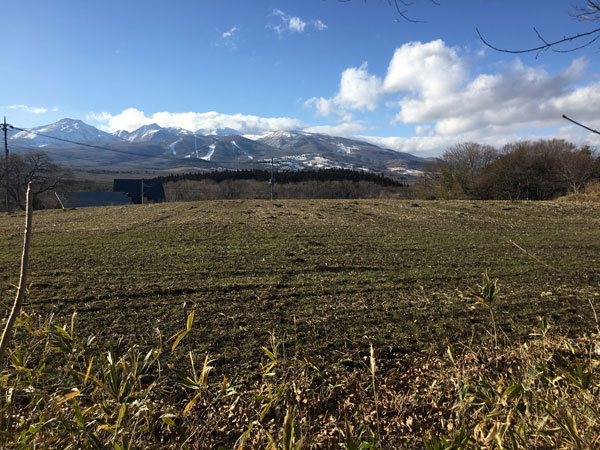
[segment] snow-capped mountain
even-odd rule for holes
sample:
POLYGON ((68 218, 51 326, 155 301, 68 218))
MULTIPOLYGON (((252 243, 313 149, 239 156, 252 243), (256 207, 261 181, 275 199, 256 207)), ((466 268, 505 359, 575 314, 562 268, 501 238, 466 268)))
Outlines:
POLYGON ((161 127, 155 123, 151 124, 145 125, 131 132, 129 132, 122 130, 115 132, 114 135, 121 139, 131 142, 150 142, 148 141, 160 142, 170 140, 175 140, 182 136, 192 135, 193 133, 182 128, 171 127, 167 128, 161 127))
POLYGON ((386 149, 358 140, 300 131, 277 131, 258 136, 254 135, 242 135, 234 129, 200 130, 193 132, 176 127, 164 128, 156 124, 145 125, 131 132, 121 131, 110 134, 99 130, 79 120, 63 119, 55 123, 12 134, 9 145, 14 145, 14 151, 24 151, 35 147, 42 148, 57 162, 74 167, 150 168, 159 169, 189 167, 210 169, 263 168, 266 160, 275 159, 279 170, 296 170, 326 168, 342 168, 393 172, 404 175, 411 175, 423 167, 424 159, 408 154, 386 149), (80 146, 45 136, 86 144, 95 143, 95 148, 80 146))
POLYGON ((253 136, 254 140, 258 141, 277 148, 285 148, 289 142, 294 142, 298 137, 309 135, 306 133, 295 131, 275 131, 277 132, 272 132, 259 136, 253 136))
POLYGON ((277 149, 264 144, 247 139, 239 135, 228 134, 226 135, 213 135, 205 136, 197 135, 193 139, 193 146, 189 146, 192 142, 183 141, 178 146, 180 154, 187 148, 191 147, 194 151, 188 151, 185 155, 185 159, 201 159, 206 161, 219 162, 232 162, 244 163, 253 161, 262 158, 271 158, 276 156, 277 149))
POLYGON ((66 147, 74 145, 70 143, 58 140, 61 139, 71 141, 87 143, 94 142, 111 142, 117 139, 114 135, 104 132, 79 120, 75 120, 66 118, 52 124, 33 128, 28 131, 21 131, 11 135, 10 140, 14 143, 18 143, 30 147, 44 147, 48 146, 57 147, 66 147), (40 134, 54 137, 58 139, 54 139, 44 136, 40 136, 40 134))
POLYGON ((382 148, 366 142, 351 139, 320 134, 297 131, 278 131, 258 137, 255 141, 275 147, 283 151, 284 155, 279 159, 288 160, 295 168, 300 160, 303 166, 307 166, 315 168, 328 167, 336 167, 369 170, 392 170, 399 173, 409 174, 411 170, 419 168, 423 165, 423 159, 410 154, 382 148))

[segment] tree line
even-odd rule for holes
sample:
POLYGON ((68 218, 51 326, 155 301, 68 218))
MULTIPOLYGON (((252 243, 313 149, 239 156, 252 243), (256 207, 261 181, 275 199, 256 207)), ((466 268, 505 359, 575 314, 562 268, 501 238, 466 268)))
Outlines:
POLYGON ((407 185, 403 180, 396 180, 379 173, 375 173, 355 170, 336 168, 330 169, 309 170, 297 171, 276 171, 272 173, 267 170, 228 170, 198 173, 176 174, 161 177, 157 178, 164 182, 174 182, 186 180, 196 181, 211 180, 218 183, 230 180, 253 180, 265 182, 270 182, 272 175, 275 182, 279 184, 300 183, 300 182, 317 181, 323 182, 328 181, 338 181, 371 182, 377 185, 388 187, 393 186, 402 187, 407 185))
POLYGON ((582 193, 591 181, 600 179, 600 156, 588 146, 578 147, 564 140, 556 139, 542 140, 508 144, 500 149, 471 142, 456 145, 448 149, 437 159, 426 167, 425 174, 421 181, 414 188, 418 197, 429 199, 453 199, 550 200, 569 193, 582 193))

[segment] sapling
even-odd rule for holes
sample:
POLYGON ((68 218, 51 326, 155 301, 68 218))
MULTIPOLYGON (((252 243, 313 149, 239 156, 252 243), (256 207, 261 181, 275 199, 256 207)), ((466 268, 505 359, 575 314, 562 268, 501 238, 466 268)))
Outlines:
POLYGON ((26 219, 24 237, 24 241, 22 257, 19 283, 15 300, 11 311, 6 323, 4 331, 0 340, 0 369, 1 369, 5 352, 12 334, 12 330, 17 317, 20 313, 21 306, 23 302, 27 288, 27 276, 28 262, 31 234, 32 214, 33 210, 32 206, 31 181, 28 185, 26 197, 26 219))
POLYGON ((473 296, 476 300, 488 308, 491 318, 494 335, 494 347, 496 363, 496 367, 498 366, 497 349, 498 351, 497 331, 495 318, 493 308, 493 304, 496 300, 497 286, 498 279, 491 279, 486 271, 482 275, 482 281, 481 285, 477 285, 479 292, 474 293, 473 296))

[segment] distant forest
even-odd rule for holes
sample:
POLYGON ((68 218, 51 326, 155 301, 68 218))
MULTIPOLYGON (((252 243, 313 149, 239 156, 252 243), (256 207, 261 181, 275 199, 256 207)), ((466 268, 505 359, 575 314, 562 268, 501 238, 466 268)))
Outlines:
MULTIPOLYGON (((338 181, 371 182, 377 185, 388 187, 407 187, 405 180, 397 180, 387 177, 382 174, 345 169, 319 169, 321 170, 289 171, 277 171, 273 172, 273 177, 276 183, 283 184, 317 181, 323 182, 328 181, 338 181)), ((164 182, 174 182, 187 180, 192 181, 198 181, 211 180, 218 183, 223 181, 238 180, 253 180, 267 182, 271 179, 271 172, 267 170, 226 170, 201 173, 190 173, 174 175, 170 175, 156 178, 164 182)))
POLYGON ((285 171, 271 172, 267 170, 232 170, 174 175, 159 177, 164 185, 167 201, 190 201, 228 199, 267 199, 271 197, 281 199, 336 198, 405 198, 410 195, 408 186, 404 180, 395 180, 380 174, 344 169, 321 169, 323 170, 285 171), (273 175, 274 184, 268 184, 273 175))

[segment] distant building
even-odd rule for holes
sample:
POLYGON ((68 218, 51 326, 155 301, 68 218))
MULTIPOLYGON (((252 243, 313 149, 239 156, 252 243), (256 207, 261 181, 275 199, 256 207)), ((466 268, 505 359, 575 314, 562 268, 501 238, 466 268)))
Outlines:
POLYGON ((162 181, 153 179, 114 179, 113 190, 116 193, 125 193, 137 204, 149 202, 156 203, 166 202, 166 199, 162 181))
POLYGON ((54 192, 60 204, 63 209, 85 207, 110 206, 129 205, 133 204, 132 199, 124 193, 120 192, 54 192))

